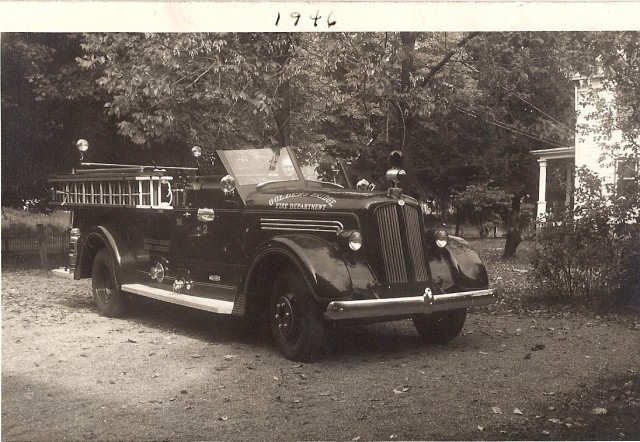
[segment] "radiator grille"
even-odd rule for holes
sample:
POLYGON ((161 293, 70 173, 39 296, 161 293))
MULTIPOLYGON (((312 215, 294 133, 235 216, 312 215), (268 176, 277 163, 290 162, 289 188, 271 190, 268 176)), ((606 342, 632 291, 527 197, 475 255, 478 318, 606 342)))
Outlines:
POLYGON ((382 255, 388 283, 400 283, 409 281, 410 270, 412 268, 416 281, 424 281, 428 279, 428 275, 424 257, 420 222, 418 210, 414 207, 406 205, 389 204, 378 208, 376 212, 378 224, 382 255), (402 231, 406 232, 403 240, 402 231))

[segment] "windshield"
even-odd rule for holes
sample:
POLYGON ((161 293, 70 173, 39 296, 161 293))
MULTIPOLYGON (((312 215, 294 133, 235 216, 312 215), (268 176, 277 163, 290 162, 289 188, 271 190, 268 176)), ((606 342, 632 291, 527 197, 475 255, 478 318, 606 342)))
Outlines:
MULTIPOLYGON (((311 181, 321 182, 334 184, 343 187, 350 187, 349 182, 345 175, 345 171, 338 160, 328 155, 325 155, 317 159, 304 159, 298 158, 298 161, 305 179, 311 181)), ((296 156, 300 153, 296 151, 296 156)))
POLYGON ((295 181, 300 179, 293 164, 293 162, 286 148, 273 149, 267 148, 259 149, 229 150, 222 152, 236 180, 239 185, 255 185, 270 182, 295 181))

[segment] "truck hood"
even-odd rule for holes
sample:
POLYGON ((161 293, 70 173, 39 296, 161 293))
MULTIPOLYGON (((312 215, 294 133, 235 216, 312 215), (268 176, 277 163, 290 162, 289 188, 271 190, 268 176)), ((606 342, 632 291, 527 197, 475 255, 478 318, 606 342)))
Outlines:
MULTIPOLYGON (((280 185, 256 190, 248 195, 246 201, 247 208, 289 211, 293 210, 314 211, 318 212, 327 211, 350 211, 367 208, 384 203, 395 201, 397 199, 387 196, 386 192, 371 192, 331 187, 316 187, 284 186, 280 185)), ((409 203, 417 204, 416 200, 403 194, 401 199, 409 203)))

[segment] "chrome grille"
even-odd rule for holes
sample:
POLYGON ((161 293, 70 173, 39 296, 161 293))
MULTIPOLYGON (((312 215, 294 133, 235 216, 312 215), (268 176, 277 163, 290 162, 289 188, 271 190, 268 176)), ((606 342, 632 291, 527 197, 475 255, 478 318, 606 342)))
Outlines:
POLYGON ((428 279, 428 275, 424 257, 420 222, 418 210, 414 207, 406 205, 388 204, 377 209, 376 213, 378 224, 382 254, 387 279, 389 283, 409 282, 409 269, 413 269, 416 281, 424 281, 428 279), (401 233, 401 228, 407 233, 404 241, 401 233))
POLYGON ((420 214, 416 208, 405 205, 403 208, 407 235, 408 246, 414 269, 415 277, 417 281, 424 281, 428 280, 428 275, 424 257, 422 242, 420 219, 420 214))
POLYGON ((284 219, 262 218, 261 221, 261 229, 266 230, 293 231, 304 232, 325 232, 339 234, 344 228, 343 224, 337 221, 301 219, 284 219))

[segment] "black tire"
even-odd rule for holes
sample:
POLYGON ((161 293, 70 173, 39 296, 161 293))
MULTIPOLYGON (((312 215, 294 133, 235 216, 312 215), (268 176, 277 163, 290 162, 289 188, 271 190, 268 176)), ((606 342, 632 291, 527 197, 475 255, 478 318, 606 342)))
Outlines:
POLYGON ((465 323, 467 308, 459 309, 416 316, 413 319, 413 323, 416 329, 426 342, 430 344, 446 344, 457 336, 461 331, 465 323))
POLYGON ((117 282, 114 265, 110 254, 108 250, 102 249, 95 256, 92 269, 92 289, 95 303, 99 312, 103 315, 109 317, 119 317, 124 313, 126 301, 126 297, 121 291, 117 282))
POLYGON ((297 361, 310 361, 318 358, 325 347, 326 337, 326 325, 319 307, 315 302, 304 280, 300 274, 292 269, 288 269, 279 274, 274 283, 270 301, 270 318, 271 330, 277 347, 286 358, 297 361))

